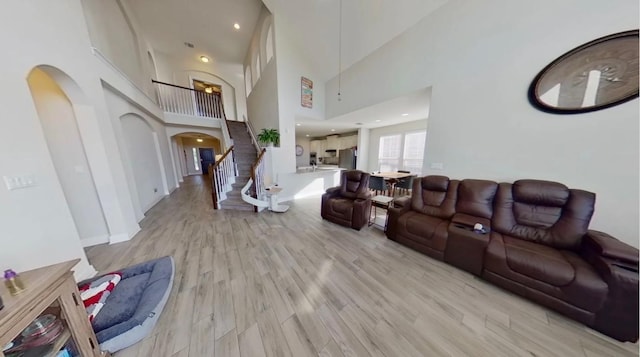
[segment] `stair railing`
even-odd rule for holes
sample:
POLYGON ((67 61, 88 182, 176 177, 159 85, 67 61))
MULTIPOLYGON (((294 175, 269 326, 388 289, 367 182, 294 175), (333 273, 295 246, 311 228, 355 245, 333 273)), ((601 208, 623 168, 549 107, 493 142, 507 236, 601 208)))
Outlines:
POLYGON ((221 119, 226 120, 223 102, 220 93, 214 92, 210 93, 199 91, 189 88, 163 82, 152 80, 158 94, 160 107, 166 112, 187 115, 221 119))
POLYGON ((220 209, 220 203, 226 199, 226 193, 231 191, 233 182, 235 184, 235 164, 233 160, 233 155, 232 153, 234 148, 232 145, 221 157, 215 164, 211 166, 210 174, 211 176, 213 208, 216 209, 220 209))
MULTIPOLYGON (((265 156, 266 150, 267 149, 263 148, 252 166, 251 173, 251 181, 253 181, 254 194, 253 197, 258 200, 262 200, 266 196, 265 193, 264 176, 266 163, 265 156)), ((256 213, 259 206, 255 206, 256 213)))

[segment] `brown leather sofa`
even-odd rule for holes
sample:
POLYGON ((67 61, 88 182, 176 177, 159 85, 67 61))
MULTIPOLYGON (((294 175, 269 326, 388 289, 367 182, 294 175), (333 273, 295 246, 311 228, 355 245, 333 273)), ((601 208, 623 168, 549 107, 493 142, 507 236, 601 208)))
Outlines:
POLYGON ((359 230, 367 224, 371 206, 371 195, 369 191, 369 174, 358 170, 342 171, 340 186, 328 189, 322 197, 321 216, 325 219, 337 224, 359 230))
POLYGON ((604 233, 587 229, 594 210, 595 194, 586 191, 568 188, 560 183, 535 180, 520 180, 513 183, 497 183, 485 180, 451 180, 443 176, 428 176, 414 181, 412 196, 396 200, 396 207, 389 209, 389 220, 386 233, 388 238, 477 275, 499 286, 561 313, 618 340, 634 342, 638 340, 638 250, 604 233), (474 231, 473 226, 477 223, 483 224, 485 232, 474 231))

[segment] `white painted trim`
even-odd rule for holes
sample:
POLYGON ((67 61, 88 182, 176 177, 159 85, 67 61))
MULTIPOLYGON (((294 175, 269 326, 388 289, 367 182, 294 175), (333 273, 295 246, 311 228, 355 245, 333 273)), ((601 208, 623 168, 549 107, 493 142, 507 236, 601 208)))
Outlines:
POLYGON ((98 272, 94 267, 84 260, 81 260, 73 269, 74 273, 74 277, 76 281, 80 281, 96 276, 98 272))
POLYGON ((140 231, 139 227, 138 230, 133 234, 122 233, 122 234, 111 235, 109 238, 109 244, 114 244, 123 242, 128 241, 136 234, 140 231))
POLYGON ((100 235, 102 236, 88 237, 90 238, 81 239, 81 244, 83 248, 89 247, 110 242, 109 235, 100 235))

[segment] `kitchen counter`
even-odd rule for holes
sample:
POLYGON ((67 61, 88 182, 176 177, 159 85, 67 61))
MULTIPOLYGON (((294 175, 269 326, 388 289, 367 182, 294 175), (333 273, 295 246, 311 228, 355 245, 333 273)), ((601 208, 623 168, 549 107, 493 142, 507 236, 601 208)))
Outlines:
POLYGON ((316 172, 336 171, 340 171, 344 169, 338 167, 338 165, 317 165, 315 171, 312 166, 302 166, 297 168, 296 173, 300 174, 316 172))

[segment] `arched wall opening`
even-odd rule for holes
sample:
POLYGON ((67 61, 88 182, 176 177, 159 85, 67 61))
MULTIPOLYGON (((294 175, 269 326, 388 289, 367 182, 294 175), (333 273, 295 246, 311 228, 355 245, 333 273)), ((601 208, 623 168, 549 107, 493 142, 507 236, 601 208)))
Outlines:
POLYGON ((221 139, 217 137, 199 132, 193 132, 185 131, 171 136, 171 143, 176 169, 180 176, 179 180, 182 182, 184 176, 208 174, 208 164, 214 164, 219 157, 223 154, 222 143, 221 139))
POLYGON ((109 242, 109 230, 85 149, 77 121, 86 119, 87 114, 91 112, 87 100, 79 86, 65 73, 54 67, 44 65, 34 68, 26 77, 38 115, 53 164, 74 222, 83 246, 87 246, 109 242))
POLYGON ((125 147, 123 161, 129 165, 128 173, 132 176, 129 180, 133 197, 134 208, 139 212, 146 212, 165 196, 169 195, 163 160, 161 155, 159 139, 152 126, 142 117, 133 113, 128 113, 121 116, 120 119, 125 147))

